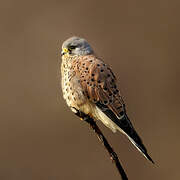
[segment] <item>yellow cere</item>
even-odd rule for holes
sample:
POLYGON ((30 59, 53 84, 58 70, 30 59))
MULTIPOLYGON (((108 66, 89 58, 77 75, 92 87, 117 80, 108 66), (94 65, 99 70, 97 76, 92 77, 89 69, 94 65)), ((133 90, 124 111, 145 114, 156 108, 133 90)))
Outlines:
POLYGON ((66 53, 68 52, 68 49, 67 48, 63 48, 62 51, 66 53))

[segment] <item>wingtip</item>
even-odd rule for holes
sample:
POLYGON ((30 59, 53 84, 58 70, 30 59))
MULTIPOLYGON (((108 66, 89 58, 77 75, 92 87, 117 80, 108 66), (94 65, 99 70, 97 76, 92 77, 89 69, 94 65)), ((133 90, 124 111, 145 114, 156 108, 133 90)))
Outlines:
POLYGON ((155 164, 155 163, 150 156, 146 153, 147 154, 144 154, 147 159, 153 163, 151 164, 155 164))

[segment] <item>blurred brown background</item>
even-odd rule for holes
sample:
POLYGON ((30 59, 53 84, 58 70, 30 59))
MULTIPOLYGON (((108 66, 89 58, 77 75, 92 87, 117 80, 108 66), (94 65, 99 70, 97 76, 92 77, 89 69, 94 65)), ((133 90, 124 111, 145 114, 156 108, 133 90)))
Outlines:
POLYGON ((59 1, 45 1, 1 0, 0 5, 0 63, 0 74, 1 90, 0 103, 0 180, 84 180, 100 179, 107 180, 111 179, 116 180, 120 179, 119 175, 104 149, 86 123, 81 121, 70 112, 62 98, 61 90, 59 86, 60 81, 57 75, 59 66, 58 55, 62 42, 67 38, 74 35, 86 38, 93 47, 98 55, 111 65, 118 79, 119 84, 127 105, 129 115, 137 130, 141 136, 149 152, 156 163, 155 167, 143 158, 139 152, 134 148, 124 136, 119 133, 114 134, 100 123, 98 123, 117 153, 128 175, 130 180, 175 180, 180 179, 179 171, 180 153, 180 125, 179 114, 180 100, 179 92, 180 88, 179 79, 180 71, 179 62, 180 2, 176 0, 158 0, 146 1, 142 0, 112 1, 79 0, 59 1))

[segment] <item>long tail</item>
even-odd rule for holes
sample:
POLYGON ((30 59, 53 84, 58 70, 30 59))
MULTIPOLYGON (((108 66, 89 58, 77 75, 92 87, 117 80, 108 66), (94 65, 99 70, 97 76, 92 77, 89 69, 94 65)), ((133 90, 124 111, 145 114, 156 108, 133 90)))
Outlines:
POLYGON ((154 162, 150 156, 149 156, 145 147, 141 139, 135 130, 126 113, 125 111, 121 119, 118 119, 116 115, 108 108, 103 108, 105 107, 100 104, 101 103, 97 103, 97 105, 106 116, 108 116, 118 127, 117 129, 121 132, 125 134, 134 145, 147 159, 153 163, 155 163, 154 162))
POLYGON ((129 139, 138 150, 149 160, 154 164, 154 162, 150 156, 148 154, 147 150, 143 144, 142 140, 141 139, 135 130, 130 121, 127 115, 125 114, 123 118, 121 120, 117 120, 115 123, 121 128, 118 130, 123 131, 123 132, 129 139))

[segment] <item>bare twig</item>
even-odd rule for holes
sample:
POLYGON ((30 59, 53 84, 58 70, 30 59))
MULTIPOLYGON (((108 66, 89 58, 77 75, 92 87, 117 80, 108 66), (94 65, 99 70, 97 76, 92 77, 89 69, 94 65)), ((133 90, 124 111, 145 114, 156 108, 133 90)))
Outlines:
POLYGON ((90 127, 94 130, 100 141, 101 141, 105 148, 108 152, 112 160, 115 164, 122 178, 122 180, 128 180, 127 176, 122 166, 121 165, 117 155, 109 144, 108 142, 99 128, 94 120, 95 119, 93 119, 87 115, 82 118, 85 120, 89 125, 90 123, 90 127))

